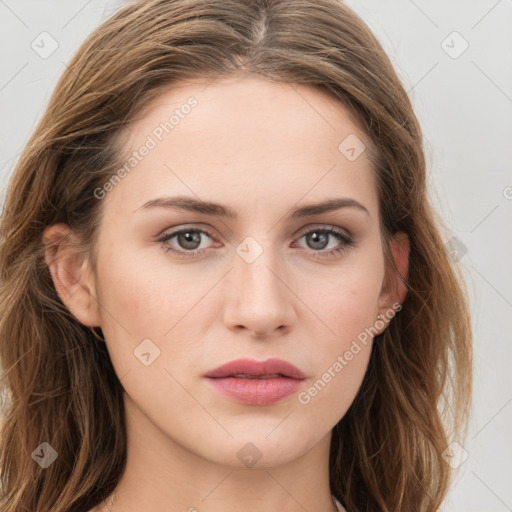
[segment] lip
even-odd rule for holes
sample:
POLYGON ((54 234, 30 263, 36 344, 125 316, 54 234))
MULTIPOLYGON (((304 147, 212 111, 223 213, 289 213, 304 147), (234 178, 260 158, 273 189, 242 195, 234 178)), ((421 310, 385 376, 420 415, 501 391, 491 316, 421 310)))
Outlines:
POLYGON ((271 358, 264 361, 259 361, 252 359, 239 359, 231 361, 205 374, 206 377, 215 378, 230 377, 239 374, 244 374, 257 377, 279 374, 296 379, 303 379, 307 377, 301 370, 289 362, 275 358, 271 358))
POLYGON ((264 361, 258 361, 250 359, 240 359, 229 362, 209 372, 204 376, 210 385, 229 398, 247 405, 269 405, 275 403, 296 392, 300 389, 306 376, 301 370, 289 362, 275 358, 271 358, 264 361), (242 373, 246 378, 240 376, 242 373))

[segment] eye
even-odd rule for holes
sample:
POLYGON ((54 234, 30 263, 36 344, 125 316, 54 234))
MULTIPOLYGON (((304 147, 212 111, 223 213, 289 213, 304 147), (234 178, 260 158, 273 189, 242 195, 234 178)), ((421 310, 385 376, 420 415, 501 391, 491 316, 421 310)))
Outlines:
POLYGON ((355 246, 355 242, 351 235, 343 231, 337 229, 333 227, 327 228, 315 228, 303 233, 299 239, 305 238, 307 246, 313 249, 311 256, 317 258, 331 257, 343 252, 348 252, 351 248, 355 246), (334 242, 334 246, 332 245, 329 247, 329 242, 334 242), (330 250, 325 250, 327 247, 330 250))
MULTIPOLYGON (((305 238, 307 245, 312 249, 311 256, 315 258, 320 258, 331 257, 343 252, 348 252, 351 248, 355 246, 355 242, 351 235, 333 227, 327 228, 317 228, 304 232, 298 239, 305 238), (334 241, 334 247, 329 243, 334 241)), ((190 227, 186 227, 167 234, 158 240, 162 245, 166 252, 170 252, 180 258, 191 258, 207 252, 207 248, 201 246, 205 237, 213 239, 209 232, 201 229, 190 227), (173 244, 168 244, 174 239, 176 239, 173 244)))
POLYGON ((204 247, 200 249, 197 248, 201 246, 201 239, 205 234, 209 239, 211 236, 207 231, 196 228, 189 227, 178 230, 165 235, 161 239, 157 240, 162 243, 165 251, 167 252, 171 252, 178 257, 184 258, 196 256, 205 253, 204 247), (176 237, 176 242, 181 249, 175 249, 167 243, 176 237))

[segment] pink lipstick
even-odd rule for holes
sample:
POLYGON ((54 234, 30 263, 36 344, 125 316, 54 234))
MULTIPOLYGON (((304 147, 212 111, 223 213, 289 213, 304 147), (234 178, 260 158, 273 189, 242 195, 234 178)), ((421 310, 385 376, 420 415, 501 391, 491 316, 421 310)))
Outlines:
POLYGON ((271 405, 298 391, 307 376, 290 362, 274 358, 263 361, 259 361, 248 359, 240 359, 229 362, 205 374, 207 380, 216 390, 238 402, 248 405, 271 405))

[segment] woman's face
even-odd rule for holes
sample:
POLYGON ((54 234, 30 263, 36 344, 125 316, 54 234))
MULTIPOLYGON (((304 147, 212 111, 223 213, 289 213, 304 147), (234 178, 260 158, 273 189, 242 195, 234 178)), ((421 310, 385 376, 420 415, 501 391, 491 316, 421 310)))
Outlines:
POLYGON ((142 117, 132 125, 125 142, 133 155, 116 179, 96 193, 104 211, 96 248, 97 264, 89 287, 97 299, 97 316, 116 372, 126 392, 126 407, 132 422, 150 422, 168 441, 213 462, 238 466, 257 459, 259 468, 293 460, 330 437, 330 431, 345 414, 361 385, 371 350, 371 334, 385 329, 376 316, 390 311, 397 298, 382 291, 385 268, 379 226, 377 189, 365 146, 369 142, 342 105, 315 89, 253 78, 184 83, 161 96, 142 117), (302 380, 281 377, 249 379, 239 374, 238 378, 214 379, 204 375, 227 362, 243 358, 260 361, 275 358, 294 364, 305 376, 302 380), (340 201, 337 208, 310 208, 328 201, 340 201), (171 205, 179 195, 182 207, 171 205), (191 206, 202 201, 210 206, 191 206))

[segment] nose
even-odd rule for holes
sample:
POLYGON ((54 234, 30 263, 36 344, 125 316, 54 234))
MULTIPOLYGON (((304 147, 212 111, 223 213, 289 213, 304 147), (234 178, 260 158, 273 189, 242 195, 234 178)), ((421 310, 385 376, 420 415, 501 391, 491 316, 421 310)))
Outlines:
POLYGON ((267 248, 251 263, 235 252, 233 260, 233 267, 226 277, 225 284, 224 324, 231 330, 245 330, 258 337, 269 337, 282 335, 290 330, 296 316, 294 305, 298 299, 293 292, 293 285, 283 262, 267 248))

